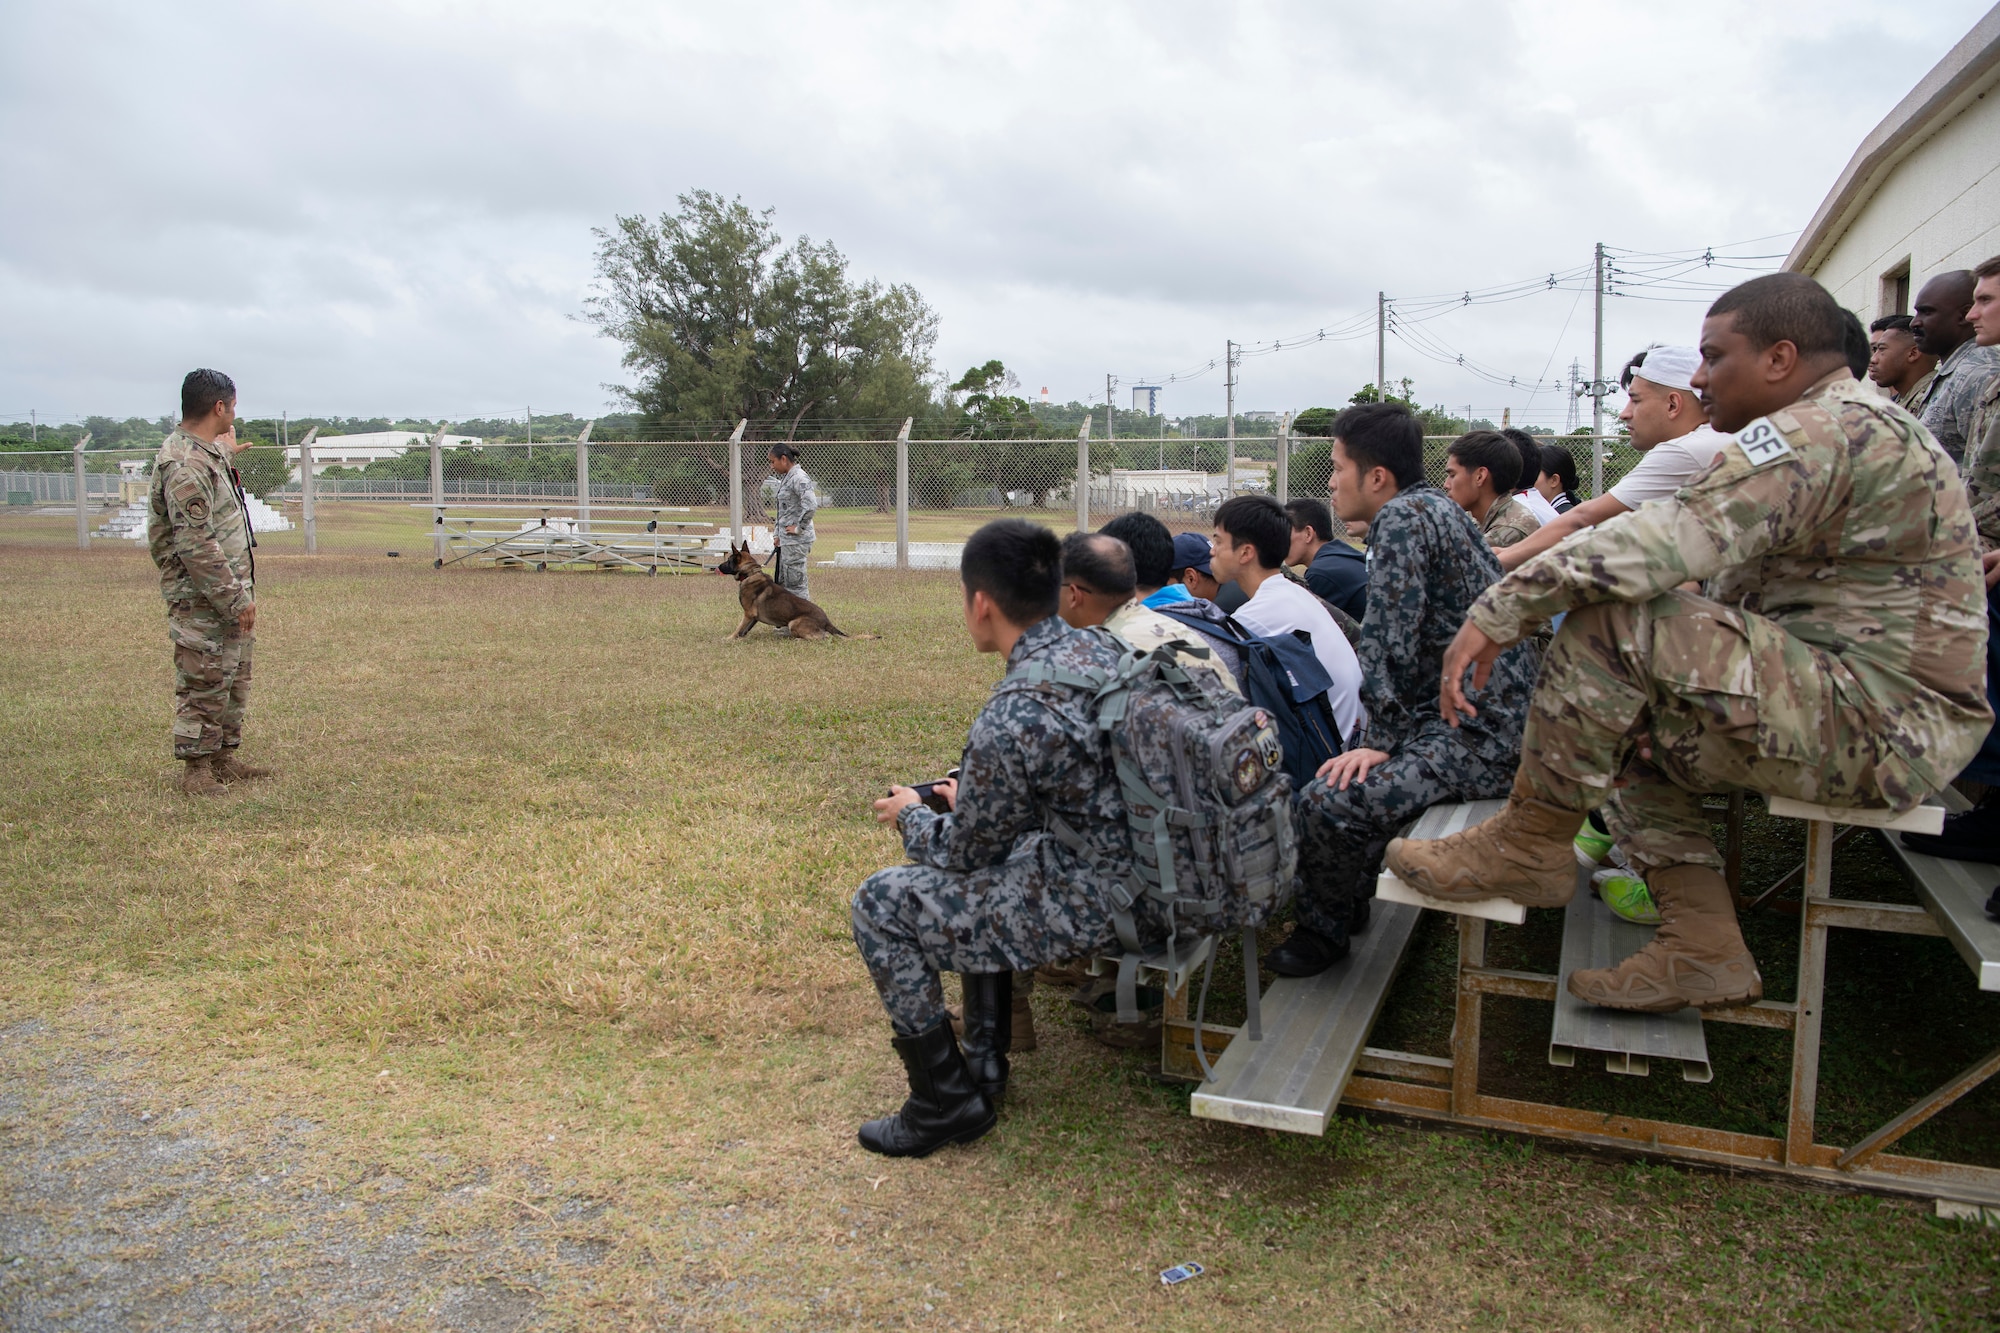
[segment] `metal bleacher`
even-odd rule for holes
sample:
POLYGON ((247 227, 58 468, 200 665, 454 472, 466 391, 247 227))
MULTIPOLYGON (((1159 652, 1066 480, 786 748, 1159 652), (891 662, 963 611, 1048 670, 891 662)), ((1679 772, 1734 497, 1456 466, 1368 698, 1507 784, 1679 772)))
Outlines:
MULTIPOLYGON (((1609 966, 1644 944, 1651 929, 1617 920, 1584 884, 1566 911, 1561 969, 1555 976, 1488 967, 1485 938, 1492 919, 1525 918, 1482 903, 1475 913, 1423 899, 1385 875, 1372 922, 1347 959, 1317 978, 1273 980, 1252 1012, 1262 1020, 1239 1029, 1193 1024, 1186 1015, 1188 969, 1169 981, 1162 1056, 1165 1072, 1200 1081, 1190 1106, 1196 1117, 1315 1135, 1324 1133, 1337 1105, 1487 1130, 1526 1133, 1587 1146, 1790 1176, 1820 1183, 2000 1206, 2000 1169, 1890 1153, 1895 1141, 2000 1072, 2000 1049, 1990 1053, 1860 1141, 1846 1147, 1817 1143, 1814 1133, 1828 930, 1834 927, 1947 937, 1969 965, 1979 990, 2000 990, 2000 926, 1983 907, 2000 869, 1924 856, 1900 845, 1895 831, 1936 831, 1947 808, 1964 808, 1955 791, 1901 816, 1769 798, 1771 814, 1806 822, 1806 864, 1793 875, 1802 886, 1798 998, 1669 1015, 1618 1014, 1575 1002, 1560 983, 1574 967, 1609 966), (1783 1134, 1774 1137, 1498 1097, 1481 1090, 1479 1063, 1483 1002, 1489 994, 1546 1001, 1554 1007, 1549 1054, 1553 1064, 1573 1063, 1577 1050, 1603 1055, 1612 1072, 1644 1074, 1654 1060, 1674 1060, 1690 1082, 1711 1079, 1703 1024, 1730 1023, 1791 1033, 1790 1095, 1783 1134), (1458 953, 1449 1058, 1372 1048, 1367 1043, 1425 908, 1451 911, 1457 920, 1458 953), (1879 830, 1915 887, 1921 906, 1836 899, 1831 894, 1832 855, 1843 824, 1879 830), (1196 1040, 1212 1058, 1207 1077, 1192 1057, 1196 1040)), ((1435 837, 1481 821, 1502 805, 1496 801, 1434 807, 1410 827, 1408 837, 1435 837)))

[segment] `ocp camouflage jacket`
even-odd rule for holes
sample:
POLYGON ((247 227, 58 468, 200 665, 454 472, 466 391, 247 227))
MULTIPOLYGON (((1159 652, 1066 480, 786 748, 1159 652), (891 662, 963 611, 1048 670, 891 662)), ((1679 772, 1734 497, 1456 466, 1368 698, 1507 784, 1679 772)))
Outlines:
POLYGON ((235 621, 252 604, 254 581, 253 541, 245 505, 223 444, 202 441, 178 428, 165 439, 155 460, 149 496, 149 543, 151 558, 160 571, 162 596, 170 605, 205 602, 224 618, 235 621))

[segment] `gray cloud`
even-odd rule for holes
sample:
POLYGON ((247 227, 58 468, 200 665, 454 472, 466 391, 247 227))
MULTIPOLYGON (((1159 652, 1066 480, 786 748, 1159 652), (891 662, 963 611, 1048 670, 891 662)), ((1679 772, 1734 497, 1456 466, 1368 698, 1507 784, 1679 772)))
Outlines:
MULTIPOLYGON (((1637 249, 1677 249, 1794 230, 1803 224, 1861 136, 1983 11, 1969 0, 1891 14, 1852 0, 1647 7, 1571 3, 1014 5, 947 11, 916 5, 59 4, 10 5, 0 55, 0 167, 12 187, 0 230, 0 411, 158 413, 189 364, 229 367, 253 410, 467 416, 536 407, 596 412, 618 351, 572 318, 590 281, 591 229, 620 212, 657 213, 697 186, 777 207, 781 229, 837 242, 862 273, 915 283, 942 313, 947 368, 998 355, 1057 398, 1100 394, 1107 369, 1130 381, 1218 357, 1223 341, 1296 333, 1372 309, 1374 294, 1447 292, 1579 265, 1598 239, 1637 249)), ((1424 327, 1478 361, 1530 377, 1589 353, 1589 304, 1560 294, 1455 315, 1424 327)), ((1373 374, 1370 340, 1251 360, 1238 405, 1293 408, 1336 399, 1373 374)), ((1557 411, 1391 345, 1388 367, 1428 400, 1557 411)), ((1606 356, 1659 337, 1692 338, 1699 306, 1613 302, 1606 356)), ((1168 392, 1168 411, 1220 410, 1218 373, 1168 392)))

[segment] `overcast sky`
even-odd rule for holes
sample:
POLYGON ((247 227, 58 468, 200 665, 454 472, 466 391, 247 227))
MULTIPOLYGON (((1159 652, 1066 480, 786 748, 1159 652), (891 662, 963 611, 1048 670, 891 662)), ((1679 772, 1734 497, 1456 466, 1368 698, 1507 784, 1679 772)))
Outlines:
MULTIPOLYGON (((914 283, 941 315, 940 370, 1002 357, 1032 395, 1103 400, 1107 371, 1127 385, 1220 359, 1226 337, 1252 344, 1372 316, 1378 289, 1407 301, 1586 265, 1597 240, 1634 252, 1673 252, 1754 240, 1739 253, 1784 253, 1864 135, 1986 10, 1982 0, 1625 4, 1524 0, 1386 4, 907 4, 450 3, 122 4, 10 0, 0 11, 0 419, 165 412, 186 368, 214 364, 237 377, 246 411, 467 417, 608 409, 620 350, 574 319, 592 277, 593 228, 621 213, 671 211, 677 194, 701 187, 774 208, 781 232, 835 241, 860 275, 914 283)), ((1590 296, 1564 291, 1450 313, 1421 325, 1433 349, 1530 381, 1590 359, 1590 296)), ((1239 410, 1333 404, 1373 376, 1373 335, 1244 360, 1239 410)), ((1387 373, 1414 379, 1418 398, 1561 424, 1564 396, 1498 387, 1391 339, 1387 373)), ((1607 360, 1654 340, 1693 341, 1700 304, 1609 301, 1607 360)), ((1220 412, 1221 370, 1168 387, 1163 412, 1220 412)))

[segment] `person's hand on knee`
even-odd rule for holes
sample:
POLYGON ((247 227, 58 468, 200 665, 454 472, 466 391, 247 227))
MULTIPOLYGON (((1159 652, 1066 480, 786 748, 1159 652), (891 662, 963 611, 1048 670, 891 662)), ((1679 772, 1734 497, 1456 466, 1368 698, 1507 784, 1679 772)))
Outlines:
POLYGON ((1386 752, 1366 748, 1347 751, 1326 761, 1318 770, 1316 776, 1325 780, 1331 789, 1343 791, 1352 783, 1364 781, 1372 769, 1391 758, 1386 752))

